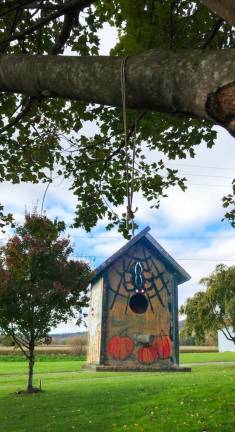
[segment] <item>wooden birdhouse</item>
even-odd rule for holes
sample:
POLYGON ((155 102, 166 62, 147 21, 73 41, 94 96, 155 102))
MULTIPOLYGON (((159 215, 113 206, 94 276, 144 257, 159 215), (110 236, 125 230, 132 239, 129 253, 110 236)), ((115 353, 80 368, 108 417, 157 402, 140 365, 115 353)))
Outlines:
POLYGON ((99 370, 179 370, 178 304, 178 285, 190 280, 190 276, 160 245, 149 233, 150 228, 147 227, 128 242, 119 250, 96 269, 91 284, 91 291, 89 321, 89 329, 88 366, 94 367, 99 370))

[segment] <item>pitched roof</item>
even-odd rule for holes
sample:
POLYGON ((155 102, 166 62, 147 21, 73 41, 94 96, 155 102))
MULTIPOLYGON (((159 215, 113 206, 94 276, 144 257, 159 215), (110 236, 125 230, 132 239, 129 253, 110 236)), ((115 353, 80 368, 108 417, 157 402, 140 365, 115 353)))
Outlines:
POLYGON ((122 247, 110 257, 95 269, 93 273, 94 277, 91 279, 95 279, 106 269, 115 261, 129 249, 139 241, 144 238, 147 243, 147 245, 151 247, 151 250, 161 256, 162 259, 165 263, 167 267, 177 274, 179 284, 188 281, 191 277, 167 252, 148 232, 150 231, 150 227, 146 227, 140 232, 130 240, 122 247))

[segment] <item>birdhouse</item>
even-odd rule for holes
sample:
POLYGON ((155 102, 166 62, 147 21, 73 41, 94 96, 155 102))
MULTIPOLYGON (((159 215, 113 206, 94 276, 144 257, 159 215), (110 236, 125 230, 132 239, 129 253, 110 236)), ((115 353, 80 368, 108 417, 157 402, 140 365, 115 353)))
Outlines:
POLYGON ((180 370, 179 365, 178 307, 178 285, 190 280, 190 276, 160 245, 149 233, 150 228, 147 227, 128 242, 119 250, 96 269, 91 284, 91 290, 89 320, 89 341, 87 366, 93 367, 97 370, 141 370, 180 370))

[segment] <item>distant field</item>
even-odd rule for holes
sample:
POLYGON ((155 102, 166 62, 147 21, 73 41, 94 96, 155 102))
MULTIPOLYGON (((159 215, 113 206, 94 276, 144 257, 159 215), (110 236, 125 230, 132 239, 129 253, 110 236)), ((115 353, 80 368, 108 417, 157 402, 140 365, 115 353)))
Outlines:
MULTIPOLYGON (((59 354, 57 353, 64 354, 70 354, 72 351, 73 346, 67 345, 44 345, 42 346, 37 346, 36 348, 36 352, 43 354, 48 354, 46 353, 53 354, 59 354)), ((21 350, 18 348, 6 346, 0 346, 0 355, 17 354, 21 354, 21 350)))
POLYGON ((180 352, 183 353, 187 353, 204 352, 218 352, 218 347, 216 346, 180 346, 180 352))
POLYGON ((204 432, 235 432, 235 418, 234 414, 235 402, 234 395, 235 367, 221 365, 217 366, 197 366, 192 369, 192 373, 141 373, 87 372, 80 369, 85 362, 66 360, 57 361, 41 361, 36 364, 36 371, 35 384, 41 379, 45 393, 25 397, 17 396, 14 392, 25 387, 27 365, 23 362, 0 362, 0 430, 6 432, 120 432, 124 431, 137 432, 204 432))

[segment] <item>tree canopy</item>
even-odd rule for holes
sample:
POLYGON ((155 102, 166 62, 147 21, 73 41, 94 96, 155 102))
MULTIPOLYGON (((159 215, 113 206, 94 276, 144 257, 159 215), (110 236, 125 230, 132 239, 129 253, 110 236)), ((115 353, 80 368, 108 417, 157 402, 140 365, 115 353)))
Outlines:
MULTIPOLYGON (((194 157, 196 148, 204 140, 210 149, 216 138, 215 124, 222 125, 234 135, 234 45, 234 6, 232 1, 228 0, 222 9, 219 0, 192 1, 187 0, 122 0, 34 0, 2 1, 0 8, 0 88, 2 92, 0 114, 0 181, 8 180, 14 183, 22 181, 51 182, 54 175, 60 175, 71 180, 71 189, 78 199, 74 225, 90 230, 100 219, 109 218, 109 229, 116 223, 120 230, 127 234, 124 216, 115 210, 125 202, 129 183, 133 191, 141 191, 153 207, 158 207, 160 199, 170 186, 177 185, 184 190, 186 186, 185 179, 180 177, 177 171, 166 166, 162 159, 151 161, 151 151, 162 151, 169 159, 194 157), (99 31, 105 23, 117 27, 118 41, 107 58, 99 57, 99 31), (128 147, 123 137, 122 87, 120 77, 123 64, 126 89, 127 129, 128 147), (96 121, 97 132, 91 137, 85 135, 82 129, 85 122, 96 121), (64 54, 74 55, 66 58, 64 54)), ((226 217, 235 225, 234 197, 235 186, 233 181, 231 194, 223 198, 223 205, 227 208, 226 217)))
POLYGON ((0 328, 3 333, 11 337, 27 358, 29 365, 28 391, 33 392, 33 369, 35 357, 34 349, 36 344, 47 339, 50 331, 60 323, 72 318, 81 317, 83 307, 88 306, 88 297, 87 292, 91 271, 89 266, 86 262, 69 259, 72 251, 69 239, 60 237, 65 228, 64 222, 50 221, 47 217, 34 214, 27 214, 24 223, 16 227, 16 232, 0 250, 0 328))
POLYGON ((186 321, 184 329, 184 334, 190 335, 194 334, 198 339, 200 341, 204 341, 206 333, 221 330, 227 339, 235 343, 235 266, 228 267, 222 264, 217 265, 213 273, 207 277, 201 279, 200 283, 206 286, 206 291, 197 292, 193 297, 188 299, 183 307, 182 305, 180 312, 186 315, 186 321))

